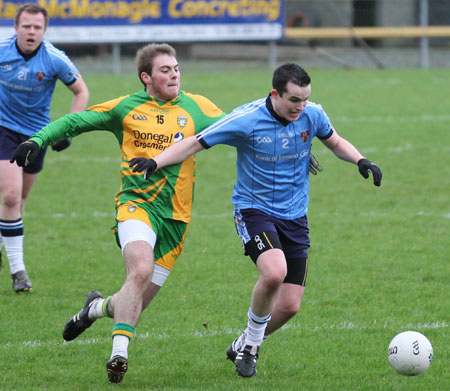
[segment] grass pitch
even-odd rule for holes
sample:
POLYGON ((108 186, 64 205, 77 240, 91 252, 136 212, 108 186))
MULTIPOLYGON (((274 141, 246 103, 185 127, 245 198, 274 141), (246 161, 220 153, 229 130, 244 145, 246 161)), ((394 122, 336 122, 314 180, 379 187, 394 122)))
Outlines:
MULTIPOLYGON (((312 147, 325 172, 311 179, 309 218, 312 242, 307 288, 300 314, 263 344, 256 378, 240 379, 225 356, 227 346, 246 325, 246 313, 257 272, 250 260, 244 257, 233 224, 230 199, 235 175, 233 148, 222 146, 197 154, 197 179, 193 218, 184 250, 165 286, 142 316, 130 348, 130 368, 120 388, 128 390, 299 390, 307 391, 354 390, 448 390, 450 300, 449 235, 450 143, 448 97, 450 74, 447 70, 309 70, 312 77, 312 101, 322 104, 339 132, 384 170, 381 189, 361 177, 356 167, 335 158, 318 140, 312 147), (388 366, 387 345, 397 333, 410 329, 424 333, 434 346, 434 360, 427 372, 415 378, 398 375, 388 366)), ((111 350, 112 320, 101 319, 72 343, 63 343, 62 329, 68 318, 80 309, 88 290, 97 289, 107 296, 120 288, 124 278, 123 261, 109 228, 113 225, 113 196, 119 188, 119 150, 113 136, 105 132, 93 132, 74 139, 71 147, 62 153, 48 152, 45 166, 31 194, 24 214, 26 263, 35 292, 18 296, 11 291, 9 271, 6 263, 0 274, 0 390, 108 390, 105 366, 111 350)), ((262 68, 224 72, 187 70, 183 75, 182 89, 206 95, 226 111, 269 92, 272 73, 262 68)), ((84 75, 91 92, 91 105, 141 89, 136 76, 84 75)), ((58 85, 52 109, 54 119, 66 113, 71 94, 58 85)))

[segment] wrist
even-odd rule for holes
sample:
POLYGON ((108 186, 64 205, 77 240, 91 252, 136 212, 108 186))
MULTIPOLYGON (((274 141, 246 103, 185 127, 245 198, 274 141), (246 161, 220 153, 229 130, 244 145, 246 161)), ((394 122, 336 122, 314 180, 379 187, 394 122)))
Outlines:
POLYGON ((31 141, 35 143, 40 147, 38 148, 43 148, 43 140, 38 137, 33 136, 27 141, 31 141))
POLYGON ((364 158, 360 158, 357 162, 358 167, 359 166, 364 163, 366 162, 370 162, 369 160, 363 157, 364 158))

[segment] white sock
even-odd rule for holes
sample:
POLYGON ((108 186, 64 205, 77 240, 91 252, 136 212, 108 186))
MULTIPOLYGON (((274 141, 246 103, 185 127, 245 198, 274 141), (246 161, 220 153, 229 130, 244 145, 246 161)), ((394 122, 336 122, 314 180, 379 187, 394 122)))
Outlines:
MULTIPOLYGON (((245 346, 246 339, 247 333, 247 329, 245 329, 243 333, 238 337, 234 343, 234 350, 236 351, 240 351, 243 346, 245 346)), ((269 335, 264 335, 262 342, 266 341, 269 337, 269 335)))
POLYGON ((93 301, 88 313, 88 319, 93 320, 104 317, 105 315, 103 311, 103 305, 106 299, 100 298, 98 298, 93 301))
POLYGON ((259 317, 253 314, 253 313, 249 307, 248 316, 247 335, 245 341, 245 345, 259 346, 262 344, 266 327, 271 318, 271 313, 263 317, 259 317))
POLYGON ((10 273, 14 274, 19 271, 25 270, 25 267, 23 259, 23 241, 24 235, 19 236, 3 237, 3 243, 4 243, 7 256, 9 263, 10 269, 10 273))
POLYGON ((110 359, 111 358, 115 356, 119 355, 128 359, 128 349, 129 341, 130 341, 128 337, 121 335, 115 335, 113 338, 113 347, 111 355, 110 359))
POLYGON ((245 329, 242 334, 238 337, 234 343, 234 350, 236 351, 240 351, 241 349, 245 344, 247 333, 247 329, 245 329))

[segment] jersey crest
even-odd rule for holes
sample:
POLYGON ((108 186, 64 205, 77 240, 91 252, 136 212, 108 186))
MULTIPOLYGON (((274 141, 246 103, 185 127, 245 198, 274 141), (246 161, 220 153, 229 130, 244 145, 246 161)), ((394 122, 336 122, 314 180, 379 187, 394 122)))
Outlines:
POLYGON ((188 118, 187 116, 183 116, 179 115, 178 117, 177 115, 177 123, 180 128, 184 128, 187 124, 188 118))
POLYGON ((309 140, 308 139, 310 133, 309 130, 307 130, 302 132, 301 133, 301 137, 304 143, 305 143, 309 140))
POLYGON ((45 73, 43 72, 36 72, 36 76, 39 82, 42 82, 43 81, 45 77, 45 73))

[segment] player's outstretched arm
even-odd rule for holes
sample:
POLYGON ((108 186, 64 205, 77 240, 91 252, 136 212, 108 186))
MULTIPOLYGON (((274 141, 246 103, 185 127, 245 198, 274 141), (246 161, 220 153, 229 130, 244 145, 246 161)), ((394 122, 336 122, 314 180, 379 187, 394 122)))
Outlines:
POLYGON ((171 146, 158 155, 153 159, 147 159, 142 157, 138 158, 134 158, 129 161, 130 167, 133 167, 133 172, 146 172, 145 177, 147 180, 155 170, 171 165, 180 163, 190 156, 204 149, 198 140, 196 136, 191 136, 171 146))
POLYGON ((372 174, 375 187, 376 186, 381 186, 382 173, 380 168, 367 159, 348 141, 338 135, 336 131, 334 131, 330 138, 322 141, 326 146, 332 150, 335 155, 341 159, 358 165, 359 171, 363 177, 367 179, 369 176, 369 170, 372 174))

